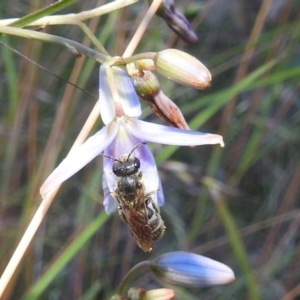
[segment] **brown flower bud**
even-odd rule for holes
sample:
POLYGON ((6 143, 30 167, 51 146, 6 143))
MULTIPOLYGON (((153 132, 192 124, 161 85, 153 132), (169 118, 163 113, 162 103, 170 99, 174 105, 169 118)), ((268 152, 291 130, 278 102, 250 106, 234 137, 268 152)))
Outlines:
POLYGON ((141 99, 147 102, 154 113, 159 117, 167 124, 171 126, 187 130, 191 130, 190 129, 177 105, 173 102, 161 91, 159 83, 156 77, 152 72, 148 71, 143 71, 138 74, 131 77, 135 90, 139 97, 141 99))

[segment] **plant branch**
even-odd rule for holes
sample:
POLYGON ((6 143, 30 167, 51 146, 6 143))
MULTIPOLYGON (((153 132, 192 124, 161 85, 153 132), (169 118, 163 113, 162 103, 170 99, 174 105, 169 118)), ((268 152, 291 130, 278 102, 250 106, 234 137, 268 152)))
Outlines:
POLYGON ((160 5, 162 1, 163 0, 154 0, 148 10, 147 13, 143 19, 143 20, 129 43, 123 55, 123 57, 128 57, 132 55, 141 39, 143 36, 150 22, 160 5))
POLYGON ((109 54, 103 46, 91 31, 87 25, 81 21, 77 21, 73 24, 79 26, 82 30, 95 46, 97 50, 104 54, 109 55, 109 54))
POLYGON ((109 57, 79 43, 66 38, 61 37, 57 36, 25 29, 16 28, 7 26, 0 26, 0 32, 6 34, 27 38, 32 39, 39 40, 45 42, 56 43, 64 46, 68 48, 72 52, 76 54, 81 53, 89 57, 93 58, 98 62, 102 63, 109 57))
MULTIPOLYGON (((129 5, 139 1, 140 0, 117 0, 110 3, 104 5, 100 7, 86 11, 80 12, 76 14, 72 13, 73 14, 60 15, 46 16, 41 18, 26 25, 27 26, 38 26, 53 25, 57 25, 74 24, 79 21, 83 21, 102 15, 129 5)), ((13 23, 18 21, 19 19, 16 18, 12 19, 8 19, 0 20, 0 25, 10 25, 13 23)))
POLYGON ((150 265, 151 267, 151 262, 149 261, 142 261, 129 270, 129 272, 127 273, 122 281, 119 286, 117 290, 117 294, 121 296, 125 293, 125 289, 129 282, 132 281, 133 277, 135 276, 137 272, 143 269, 149 269, 150 265))
POLYGON ((76 25, 82 29, 83 31, 93 43, 99 51, 108 55, 106 50, 89 29, 83 21, 102 15, 129 5, 134 3, 139 0, 117 0, 113 2, 109 3, 97 8, 87 11, 82 12, 63 15, 43 16, 46 14, 50 14, 70 5, 77 0, 65 0, 50 6, 37 11, 19 19, 18 18, 10 19, 0 20, 0 25, 15 27, 34 26, 62 25, 76 25))
POLYGON ((79 0, 62 0, 64 1, 59 1, 52 4, 48 6, 44 7, 25 16, 18 19, 14 19, 13 23, 8 23, 7 25, 20 28, 26 26, 26 25, 35 21, 42 18, 43 17, 49 15, 65 8, 78 1, 79 0))

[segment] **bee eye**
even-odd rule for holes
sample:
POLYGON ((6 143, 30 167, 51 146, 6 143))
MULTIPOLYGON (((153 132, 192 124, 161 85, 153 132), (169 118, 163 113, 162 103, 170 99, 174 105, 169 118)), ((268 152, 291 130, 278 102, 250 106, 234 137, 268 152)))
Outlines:
POLYGON ((120 172, 120 167, 118 162, 117 162, 113 164, 113 168, 112 168, 114 175, 115 173, 118 177, 118 173, 120 173, 119 170, 120 172))
POLYGON ((134 166, 137 171, 140 167, 140 162, 138 158, 134 157, 134 166))

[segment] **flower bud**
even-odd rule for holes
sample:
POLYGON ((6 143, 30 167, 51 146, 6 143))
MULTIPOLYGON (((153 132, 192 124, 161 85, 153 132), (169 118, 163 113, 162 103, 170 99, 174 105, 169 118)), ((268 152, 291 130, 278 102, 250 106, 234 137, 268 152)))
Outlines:
POLYGON ((180 251, 176 252, 170 252, 160 256, 152 261, 151 270, 157 277, 167 283, 187 287, 206 287, 210 286, 230 283, 235 279, 233 271, 228 266, 203 256, 187 252, 180 251))
MULTIPOLYGON (((167 24, 176 34, 186 42, 189 43, 194 43, 198 41, 198 38, 196 34, 193 30, 189 22, 182 13, 178 10, 176 8, 173 0, 163 0, 156 13, 156 15, 157 15, 163 19, 164 19, 167 24)), ((154 0, 148 0, 151 4, 154 0)))
POLYGON ((146 290, 141 288, 133 287, 129 289, 127 294, 128 298, 128 299, 135 300, 140 300, 145 298, 146 290))
POLYGON ((171 300, 173 299, 175 295, 173 290, 165 288, 160 288, 162 289, 156 289, 147 291, 143 300, 171 300))
POLYGON ((113 295, 110 299, 111 300, 122 300, 121 296, 116 294, 117 295, 113 295))
MULTIPOLYGON (((127 297, 129 297, 125 299, 138 300, 172 300, 174 297, 174 291, 170 289, 164 288, 156 289, 147 291, 144 289, 136 287, 133 287, 128 290, 127 297)), ((117 300, 117 298, 115 299, 111 298, 111 300, 117 300)))
POLYGON ((140 71, 139 75, 135 75, 131 77, 135 90, 139 97, 141 99, 147 102, 150 106, 153 112, 167 124, 171 126, 187 130, 191 130, 190 129, 183 116, 180 110, 175 103, 170 100, 161 90, 158 80, 152 72, 148 71, 140 71))
POLYGON ((211 75, 208 69, 198 60, 192 56, 184 52, 174 49, 167 49, 157 53, 154 58, 154 62, 157 70, 160 74, 174 81, 184 85, 198 89, 204 89, 209 87, 211 83, 211 75))
POLYGON ((141 71, 139 75, 133 76, 131 78, 134 87, 137 94, 138 94, 139 98, 145 101, 149 101, 152 102, 153 97, 159 93, 160 89, 160 85, 157 78, 156 77, 152 72, 148 71, 141 71))

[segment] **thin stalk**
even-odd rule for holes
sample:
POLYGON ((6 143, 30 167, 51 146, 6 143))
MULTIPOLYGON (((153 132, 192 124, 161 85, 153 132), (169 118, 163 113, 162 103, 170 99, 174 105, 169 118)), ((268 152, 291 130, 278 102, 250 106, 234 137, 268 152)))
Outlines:
POLYGON ((99 41, 89 29, 83 22, 88 19, 102 15, 113 11, 134 3, 139 0, 132 0, 126 1, 122 0, 116 1, 88 11, 81 12, 76 14, 72 14, 51 16, 45 16, 62 9, 70 5, 74 2, 79 0, 64 0, 66 1, 61 1, 42 9, 32 13, 26 16, 19 19, 12 19, 0 20, 0 25, 4 25, 12 27, 36 26, 61 25, 77 25, 88 37, 93 43, 99 51, 108 55, 108 53, 99 41))
POLYGON ((8 36, 7 38, 6 36, 1 38, 0 44, 5 46, 6 48, 1 47, 1 55, 6 77, 8 78, 7 82, 8 88, 9 93, 8 91, 9 106, 7 115, 7 119, 12 119, 17 105, 17 96, 18 98, 16 86, 17 86, 17 73, 16 62, 13 56, 11 51, 8 51, 12 48, 11 47, 7 45, 9 41, 8 36), (4 41, 5 43, 1 42, 4 41))
POLYGON ((82 30, 85 34, 91 41, 96 47, 97 50, 104 54, 109 55, 109 54, 102 44, 100 42, 95 36, 86 24, 80 21, 73 25, 78 25, 82 30))
MULTIPOLYGON (((74 22, 79 21, 84 21, 105 14, 109 13, 113 11, 132 4, 139 0, 117 0, 110 3, 104 5, 100 7, 86 11, 83 11, 76 14, 72 13, 73 14, 60 15, 46 16, 30 23, 25 26, 34 26, 55 25, 74 24, 74 22)), ((14 18, 12 19, 8 19, 0 20, 0 25, 8 25, 17 23, 21 19, 14 18)))
POLYGON ((27 38, 32 39, 43 41, 43 42, 56 43, 66 47, 74 54, 77 55, 82 53, 89 57, 93 58, 98 62, 102 63, 109 57, 79 43, 69 39, 61 37, 40 32, 30 30, 26 29, 22 29, 5 26, 0 25, 0 32, 6 34, 27 38))
MULTIPOLYGON (((2 45, 11 51, 7 53, 15 52, 14 53, 28 61, 32 64, 43 70, 48 73, 60 80, 63 81, 68 84, 89 95, 93 97, 97 98, 97 96, 66 79, 59 76, 55 73, 51 71, 35 61, 31 59, 22 53, 11 47, 7 44, 6 44, 1 41, 0 40, 0 45, 2 45)), ((12 93, 16 94, 16 90, 15 88, 16 84, 10 84, 11 81, 14 81, 14 77, 12 75, 12 79, 8 81, 8 85, 9 84, 13 87, 11 93, 12 93)), ((10 64, 11 57, 10 59, 10 54, 7 59, 3 59, 4 64, 7 64, 7 60, 10 64)), ((15 103, 13 102, 12 108, 9 109, 9 111, 14 111, 13 108, 14 110, 15 103)), ((10 71, 11 71, 8 67, 8 71, 6 73, 10 78, 10 71)), ((3 56, 7 57, 6 56, 6 52, 3 51, 3 56)), ((8 117, 12 114, 8 113, 8 117)), ((14 68, 13 71, 15 71, 14 68)), ((14 97, 17 98, 17 96, 14 97)))
POLYGON ((150 265, 151 267, 151 262, 149 261, 143 261, 134 266, 126 275, 120 284, 117 290, 117 295, 118 295, 122 296, 125 292, 126 291, 126 287, 132 280, 136 275, 137 272, 143 269, 149 269, 150 265))
POLYGON ((136 55, 133 55, 129 57, 126 57, 122 58, 122 63, 128 64, 129 63, 135 62, 135 61, 143 59, 152 59, 152 61, 157 53, 155 52, 147 52, 145 53, 140 53, 136 55))
MULTIPOLYGON (((300 213, 300 209, 299 209, 286 213, 282 214, 260 221, 257 222, 248 226, 239 229, 240 236, 246 237, 247 236, 252 234, 256 234, 257 232, 277 225, 286 222, 293 220, 299 217, 300 213)), ((226 245, 229 241, 229 239, 227 235, 225 236, 224 234, 224 236, 217 238, 202 245, 198 247, 194 248, 194 251, 200 253, 204 253, 212 250, 213 249, 226 245)))
POLYGON ((123 55, 123 57, 128 57, 132 55, 141 39, 143 36, 150 22, 160 5, 162 1, 163 0, 154 0, 148 10, 139 27, 136 31, 134 35, 128 45, 123 55))
POLYGON ((77 0, 62 0, 38 10, 12 22, 13 23, 9 23, 9 26, 15 27, 19 27, 20 28, 26 26, 26 25, 35 21, 42 18, 43 17, 52 14, 69 6, 75 2, 79 1, 77 0))

